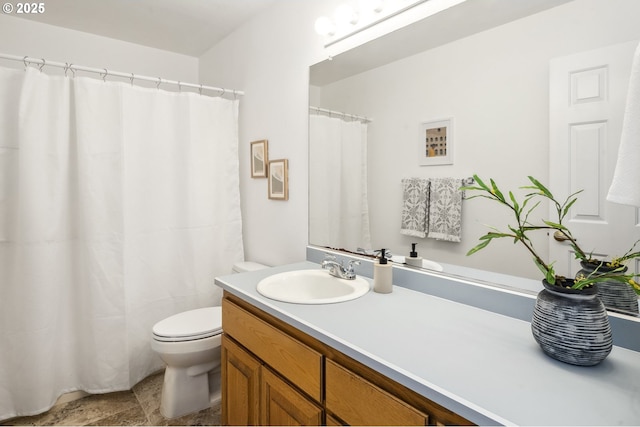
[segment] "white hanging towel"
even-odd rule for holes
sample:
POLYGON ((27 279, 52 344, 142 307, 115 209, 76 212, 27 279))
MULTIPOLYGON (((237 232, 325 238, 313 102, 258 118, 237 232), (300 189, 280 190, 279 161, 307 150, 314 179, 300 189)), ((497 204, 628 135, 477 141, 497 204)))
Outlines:
POLYGON ((640 80, 640 44, 635 51, 628 91, 620 145, 613 180, 607 196, 607 200, 617 203, 636 206, 640 206, 640 80))
POLYGON ((461 213, 462 205, 462 198, 461 183, 460 179, 448 178, 435 178, 431 180, 428 215, 428 237, 436 239, 454 242, 461 242, 461 231, 462 217, 461 213))
POLYGON ((403 196, 402 220, 400 233, 405 235, 417 237, 425 238, 427 234, 428 214, 429 188, 430 184, 429 179, 411 178, 402 179, 403 196))

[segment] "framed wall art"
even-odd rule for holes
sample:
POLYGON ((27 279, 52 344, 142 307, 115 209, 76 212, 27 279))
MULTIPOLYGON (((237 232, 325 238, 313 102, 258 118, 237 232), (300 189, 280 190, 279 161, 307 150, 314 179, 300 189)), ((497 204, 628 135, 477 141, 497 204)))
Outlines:
POLYGON ((453 150, 454 146, 453 131, 453 118, 445 118, 447 119, 429 121, 421 123, 420 127, 419 146, 419 153, 420 165, 424 166, 453 164, 453 150))
POLYGON ((251 178, 267 178, 268 160, 268 141, 266 140, 257 141, 251 142, 251 178))
POLYGON ((288 200, 288 159, 279 159, 270 161, 268 167, 268 195, 269 199, 282 200, 288 200))

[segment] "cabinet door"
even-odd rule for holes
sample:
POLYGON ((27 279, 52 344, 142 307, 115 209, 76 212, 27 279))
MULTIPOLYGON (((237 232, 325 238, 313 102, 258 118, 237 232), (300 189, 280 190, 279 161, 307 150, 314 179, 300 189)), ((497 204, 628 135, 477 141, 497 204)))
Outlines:
POLYGON ((326 364, 326 409, 350 425, 427 425, 429 416, 347 369, 327 359, 326 364))
POLYGON ((284 332, 226 299, 222 303, 223 330, 261 360, 290 381, 307 394, 319 402, 322 396, 322 355, 284 332))
POLYGON ((248 353, 227 336, 223 334, 221 351, 222 365, 221 369, 222 381, 222 425, 259 425, 259 402, 261 366, 260 361, 248 353))
POLYGON ((317 426, 322 424, 322 409, 287 383, 265 366, 262 366, 261 414, 261 425, 268 425, 293 426, 300 425, 313 425, 317 426))

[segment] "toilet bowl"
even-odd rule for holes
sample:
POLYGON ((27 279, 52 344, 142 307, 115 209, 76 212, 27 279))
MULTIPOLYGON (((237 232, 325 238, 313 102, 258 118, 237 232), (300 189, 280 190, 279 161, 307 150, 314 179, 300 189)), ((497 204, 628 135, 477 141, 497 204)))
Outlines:
MULTIPOLYGON (((158 322, 152 328, 151 347, 166 364, 160 409, 161 414, 168 418, 175 418, 209 408, 221 400, 220 374, 221 358, 222 317, 221 306, 196 309, 176 314, 158 322)), ((242 262, 233 265, 233 273, 259 270, 267 266, 252 262, 242 262)))
POLYGON ((179 313, 154 324, 151 346, 166 364, 160 409, 161 414, 168 418, 174 418, 205 409, 220 401, 220 348, 222 332, 222 322, 221 307, 209 307, 179 313))

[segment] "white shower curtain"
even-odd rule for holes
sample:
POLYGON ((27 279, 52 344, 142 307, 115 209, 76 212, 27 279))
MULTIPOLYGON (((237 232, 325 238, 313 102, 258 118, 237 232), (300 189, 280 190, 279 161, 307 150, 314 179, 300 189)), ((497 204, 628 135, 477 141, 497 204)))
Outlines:
POLYGON ((52 76, 30 68, 25 71, 0 68, 0 346, 0 419, 43 412, 63 393, 78 390, 94 393, 128 389, 163 364, 150 347, 152 324, 178 311, 220 304, 221 291, 212 283, 215 276, 229 273, 233 262, 243 259, 238 173, 237 102, 189 93, 175 93, 89 78, 52 76))
POLYGON ((309 193, 309 242, 316 245, 354 250, 358 248, 371 249, 367 188, 367 124, 357 121, 347 121, 339 118, 310 114, 309 193))

